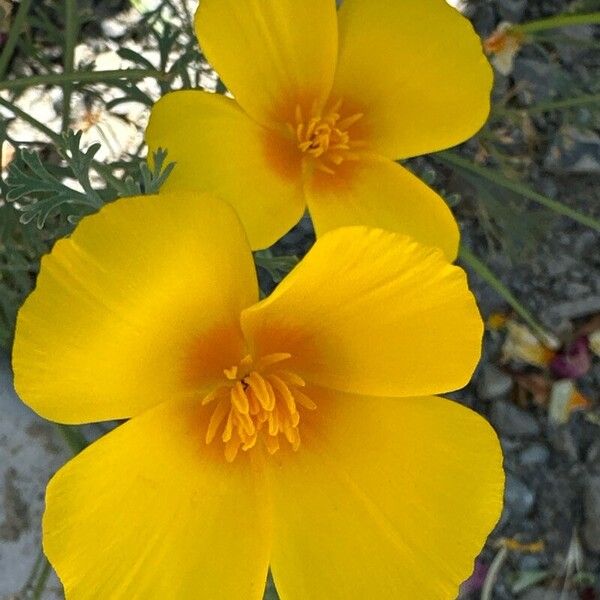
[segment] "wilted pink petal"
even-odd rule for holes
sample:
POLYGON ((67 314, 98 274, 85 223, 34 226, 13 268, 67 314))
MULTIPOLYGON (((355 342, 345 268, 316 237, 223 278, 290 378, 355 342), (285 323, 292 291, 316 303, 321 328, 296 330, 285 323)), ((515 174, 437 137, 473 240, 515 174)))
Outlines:
POLYGON ((580 377, 588 371, 591 365, 591 360, 587 337, 583 336, 556 354, 550 363, 550 367, 553 373, 560 378, 567 378, 571 379, 580 377))
POLYGON ((482 588, 489 569, 489 565, 483 562, 479 558, 475 562, 474 570, 471 576, 461 585, 460 590, 461 595, 474 593, 478 591, 482 588))

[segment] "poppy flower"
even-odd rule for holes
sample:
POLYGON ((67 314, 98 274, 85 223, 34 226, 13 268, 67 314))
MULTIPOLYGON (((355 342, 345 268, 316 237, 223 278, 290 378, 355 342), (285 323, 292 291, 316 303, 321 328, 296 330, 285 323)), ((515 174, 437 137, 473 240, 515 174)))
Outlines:
POLYGON ((146 136, 150 151, 165 147, 176 166, 163 189, 190 189, 211 192, 230 203, 240 215, 254 250, 270 246, 297 223, 307 206, 318 236, 339 226, 362 225, 394 230, 410 235, 418 241, 442 248, 452 261, 456 258, 459 236, 455 220, 444 200, 414 175, 394 161, 448 148, 472 136, 486 122, 493 74, 470 22, 443 0, 345 0, 337 12, 335 0, 202 0, 195 17, 196 30, 203 52, 236 99, 198 90, 177 91, 163 96, 153 108, 146 136))
POLYGON ((466 408, 431 394, 465 385, 480 355, 482 323, 462 270, 450 264, 439 249, 425 247, 400 234, 362 227, 341 228, 324 235, 270 296, 260 301, 250 246, 235 212, 225 202, 190 194, 124 198, 83 219, 71 237, 58 242, 42 263, 37 285, 19 313, 13 356, 16 387, 22 399, 43 417, 66 424, 129 419, 76 456, 54 476, 48 486, 43 524, 43 547, 64 585, 67 599, 261 599, 269 566, 282 600, 370 598, 453 598, 500 512, 503 480, 498 440, 486 421, 466 408))

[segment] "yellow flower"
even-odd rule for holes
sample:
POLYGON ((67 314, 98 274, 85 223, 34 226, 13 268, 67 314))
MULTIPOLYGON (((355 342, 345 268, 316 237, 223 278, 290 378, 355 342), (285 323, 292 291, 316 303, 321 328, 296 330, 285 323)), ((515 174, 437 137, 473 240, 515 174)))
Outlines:
POLYGON ((178 163, 164 189, 192 189, 211 192, 230 203, 239 214, 254 249, 268 247, 295 225, 308 205, 318 236, 341 225, 365 225, 400 231, 425 244, 441 247, 452 261, 456 257, 459 233, 449 208, 435 192, 394 161, 450 147, 474 135, 488 117, 492 72, 470 23, 443 0, 345 0, 338 13, 334 0, 202 0, 196 19, 196 30, 204 52, 236 99, 196 90, 179 91, 166 95, 154 106, 146 136, 150 149, 168 148, 170 159, 178 163))
POLYGON ((454 598, 460 582, 470 574, 474 558, 499 515, 502 492, 501 456, 496 435, 482 418, 462 406, 428 394, 465 385, 480 354, 482 323, 462 270, 449 264, 438 249, 424 247, 399 234, 361 227, 342 228, 322 236, 305 258, 269 297, 259 302, 254 262, 241 224, 228 204, 207 197, 170 193, 121 200, 84 219, 70 238, 60 241, 43 261, 37 285, 19 314, 13 357, 16 387, 23 400, 42 416, 65 423, 131 418, 62 467, 49 484, 43 523, 44 549, 64 584, 68 599, 244 600, 261 599, 269 565, 283 600, 454 598))

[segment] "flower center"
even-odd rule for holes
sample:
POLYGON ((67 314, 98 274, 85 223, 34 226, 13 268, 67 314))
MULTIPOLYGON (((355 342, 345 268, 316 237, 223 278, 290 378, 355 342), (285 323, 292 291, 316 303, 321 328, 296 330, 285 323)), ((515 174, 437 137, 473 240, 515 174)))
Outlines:
POLYGON ((301 106, 297 104, 295 112, 295 124, 287 123, 288 127, 297 140, 297 146, 300 151, 314 159, 315 167, 324 172, 331 174, 335 173, 334 167, 339 165, 346 160, 355 160, 359 158, 355 151, 359 146, 364 146, 364 142, 357 140, 351 140, 349 129, 365 115, 361 113, 356 113, 342 119, 340 112, 342 101, 340 100, 323 116, 315 116, 305 119, 301 106))
POLYGON ((224 370, 228 383, 215 389, 203 399, 202 404, 214 403, 215 405, 206 433, 206 443, 209 444, 219 436, 224 444, 224 453, 227 461, 232 462, 236 457, 240 449, 246 451, 254 447, 260 438, 271 455, 280 449, 280 440, 286 440, 295 451, 300 447, 300 435, 298 427, 300 422, 299 408, 314 410, 317 405, 300 390, 306 383, 297 375, 280 367, 280 363, 292 357, 287 353, 274 353, 260 358, 255 361, 248 354, 239 364, 224 370))

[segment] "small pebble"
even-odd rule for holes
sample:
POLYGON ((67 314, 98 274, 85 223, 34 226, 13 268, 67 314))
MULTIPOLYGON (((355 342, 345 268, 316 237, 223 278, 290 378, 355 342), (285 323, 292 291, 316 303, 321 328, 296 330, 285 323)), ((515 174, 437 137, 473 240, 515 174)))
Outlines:
POLYGON ((541 428, 536 418, 526 411, 509 402, 502 400, 497 400, 492 406, 490 417, 491 423, 500 434, 505 436, 520 437, 537 437, 541 432, 541 428))
POLYGON ((538 466, 546 464, 548 462, 550 455, 549 449, 544 444, 534 444, 520 452, 519 459, 522 466, 529 467, 538 466))
POLYGON ((513 382, 512 378, 493 364, 486 364, 483 367, 477 383, 477 392, 479 397, 484 400, 491 400, 505 395, 509 393, 513 386, 513 382))
POLYGON ((506 480, 505 494, 504 498, 507 506, 510 510, 512 515, 519 518, 529 515, 535 503, 535 494, 518 478, 508 472, 506 480))
POLYGON ((583 497, 584 521, 582 528, 582 533, 583 539, 589 550, 596 553, 600 553, 600 476, 594 476, 588 478, 585 485, 583 497))

